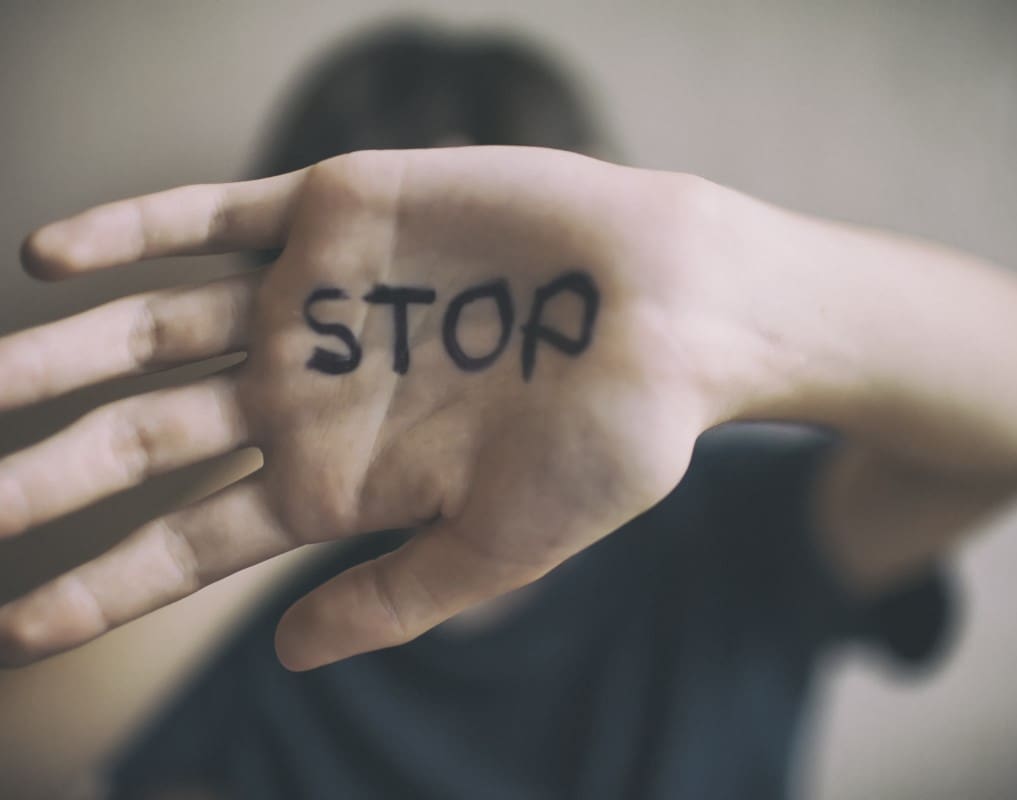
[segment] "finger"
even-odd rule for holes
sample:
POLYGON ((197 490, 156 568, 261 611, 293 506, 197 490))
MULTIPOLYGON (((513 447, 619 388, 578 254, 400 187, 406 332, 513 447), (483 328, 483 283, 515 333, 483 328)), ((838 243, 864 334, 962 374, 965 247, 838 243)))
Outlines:
POLYGON ((20 665, 81 644, 122 624, 190 594, 221 578, 292 548, 291 540, 275 521, 266 503, 261 483, 255 478, 235 485, 195 505, 145 525, 108 552, 0 608, 0 664, 20 665))
POLYGON ((239 249, 266 249, 283 244, 290 209, 305 174, 305 170, 259 180, 227 184, 193 185, 98 206, 70 218, 44 226, 29 236, 22 247, 22 261, 29 272, 43 279, 59 279, 82 273, 160 256, 223 252, 239 249))
POLYGON ((547 569, 505 562, 474 549, 452 530, 438 526, 415 536, 400 548, 377 559, 356 565, 307 595, 287 611, 278 627, 275 644, 280 661, 290 670, 308 670, 361 653, 406 643, 465 609, 533 581, 547 569))
POLYGON ((140 484, 149 476, 236 449, 246 442, 246 430, 237 402, 235 381, 228 377, 215 377, 187 387, 160 391, 123 400, 98 409, 47 440, 0 460, 0 537, 11 536, 121 490, 140 484))
POLYGON ((57 322, 16 333, 0 340, 0 411, 48 399, 84 386, 119 377, 146 372, 171 365, 211 357, 242 349, 247 343, 252 305, 260 275, 247 275, 196 287, 161 291, 125 298, 57 322))

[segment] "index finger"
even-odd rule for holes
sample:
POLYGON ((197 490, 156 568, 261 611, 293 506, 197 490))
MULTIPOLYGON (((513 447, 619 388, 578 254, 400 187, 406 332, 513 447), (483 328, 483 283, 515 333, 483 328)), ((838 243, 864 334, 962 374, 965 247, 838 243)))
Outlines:
POLYGON ((267 249, 281 246, 284 242, 291 208, 307 171, 300 171, 258 180, 223 184, 191 185, 98 206, 66 219, 46 225, 31 234, 22 245, 21 258, 27 271, 39 278, 58 279, 159 256, 213 253, 242 249, 267 249))

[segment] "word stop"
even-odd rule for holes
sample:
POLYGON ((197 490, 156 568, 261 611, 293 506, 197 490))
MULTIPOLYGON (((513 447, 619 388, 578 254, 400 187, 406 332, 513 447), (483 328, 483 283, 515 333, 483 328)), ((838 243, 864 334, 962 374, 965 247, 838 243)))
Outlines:
MULTIPOLYGON (((542 343, 572 357, 580 355, 591 343, 600 300, 599 293, 593 279, 584 271, 568 271, 534 291, 527 320, 520 328, 522 333, 521 356, 522 377, 529 382, 535 368, 538 346, 542 343), (545 309, 554 298, 564 294, 574 294, 582 304, 578 336, 570 336, 544 322, 545 309)), ((452 362, 464 371, 475 372, 491 366, 505 351, 511 340, 515 322, 515 308, 507 279, 495 279, 469 288, 454 296, 447 304, 442 321, 442 337, 444 348, 452 362), (496 343, 485 353, 467 353, 460 343, 459 324, 464 310, 476 303, 488 303, 498 320, 500 333, 496 343)), ((361 346, 354 332, 347 325, 322 321, 316 314, 324 304, 348 300, 348 294, 339 287, 323 286, 311 292, 304 304, 304 319, 313 332, 339 340, 343 346, 343 352, 316 346, 306 365, 309 369, 329 375, 340 375, 352 372, 358 367, 362 354, 361 346)), ((417 287, 377 285, 361 298, 366 303, 391 306, 394 335, 393 371, 404 375, 410 368, 408 323, 411 306, 434 304, 438 298, 434 289, 417 287)))

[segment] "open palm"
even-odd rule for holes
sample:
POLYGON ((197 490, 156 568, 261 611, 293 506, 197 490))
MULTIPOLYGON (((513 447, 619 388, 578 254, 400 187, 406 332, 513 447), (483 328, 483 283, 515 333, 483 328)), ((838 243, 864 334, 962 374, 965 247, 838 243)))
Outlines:
POLYGON ((244 567, 305 544, 397 527, 417 531, 400 549, 341 574, 297 603, 282 620, 277 643, 283 663, 298 670, 408 640, 464 609, 530 582, 659 500, 683 475, 695 438, 711 421, 699 376, 682 336, 680 303, 669 290, 683 265, 672 242, 674 186, 661 192, 646 173, 563 153, 518 147, 359 153, 265 181, 181 189, 103 206, 38 231, 26 244, 24 261, 36 274, 57 278, 161 255, 281 247, 281 256, 265 271, 212 284, 130 297, 66 320, 0 339, 0 411, 44 399, 89 383, 241 350, 249 352, 243 367, 196 384, 135 397, 99 409, 52 438, 0 461, 0 536, 13 535, 173 468, 252 444, 265 454, 259 473, 191 507, 148 523, 111 551, 0 609, 0 660, 18 664, 73 646, 244 567))

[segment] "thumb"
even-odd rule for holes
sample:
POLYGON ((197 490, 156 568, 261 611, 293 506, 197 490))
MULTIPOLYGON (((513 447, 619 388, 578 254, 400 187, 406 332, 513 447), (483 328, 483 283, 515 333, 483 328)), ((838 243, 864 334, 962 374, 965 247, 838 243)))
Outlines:
POLYGON ((551 568, 507 562, 488 552, 482 552, 473 540, 458 534, 452 524, 438 524, 414 536, 397 550, 344 571, 295 603, 284 615, 275 634, 276 655, 287 669, 301 671, 316 668, 354 655, 406 643, 459 612, 537 579, 551 568))

